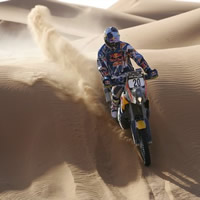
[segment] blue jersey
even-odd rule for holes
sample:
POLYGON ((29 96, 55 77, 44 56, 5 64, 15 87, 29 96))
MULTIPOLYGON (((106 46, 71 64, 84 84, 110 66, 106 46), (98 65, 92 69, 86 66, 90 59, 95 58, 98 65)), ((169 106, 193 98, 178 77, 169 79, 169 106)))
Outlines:
POLYGON ((141 54, 136 51, 131 45, 125 42, 120 41, 116 48, 114 49, 109 48, 106 44, 103 45, 98 52, 98 57, 97 61, 98 69, 103 77, 108 76, 112 77, 113 75, 115 76, 119 76, 125 72, 129 71, 134 70, 130 58, 131 58, 136 62, 138 66, 142 67, 145 72, 149 69, 149 67, 147 63, 141 54))

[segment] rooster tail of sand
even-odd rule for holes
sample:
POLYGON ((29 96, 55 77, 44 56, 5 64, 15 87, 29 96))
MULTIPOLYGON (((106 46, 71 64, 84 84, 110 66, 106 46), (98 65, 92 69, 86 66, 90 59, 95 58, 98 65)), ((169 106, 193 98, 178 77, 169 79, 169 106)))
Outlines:
POLYGON ((31 32, 34 39, 39 47, 47 58, 48 59, 58 64, 66 75, 66 79, 70 80, 76 83, 78 86, 74 92, 79 94, 80 97, 86 100, 86 103, 90 103, 89 107, 97 113, 97 109, 100 114, 103 106, 99 103, 99 99, 101 99, 102 93, 99 86, 99 79, 97 75, 97 69, 93 62, 87 58, 82 54, 80 52, 77 48, 73 47, 71 43, 65 38, 59 34, 50 22, 52 22, 53 17, 52 17, 48 8, 43 6, 38 5, 33 8, 28 16, 28 26, 31 32), (94 105, 91 106, 91 100, 94 105))

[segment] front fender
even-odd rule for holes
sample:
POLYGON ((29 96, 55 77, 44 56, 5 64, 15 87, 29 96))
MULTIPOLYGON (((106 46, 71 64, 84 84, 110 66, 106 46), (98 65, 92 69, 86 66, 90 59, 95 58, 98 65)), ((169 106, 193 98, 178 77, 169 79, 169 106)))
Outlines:
POLYGON ((140 129, 145 129, 146 128, 146 124, 144 120, 140 120, 136 122, 136 125, 137 129, 142 130, 140 129))

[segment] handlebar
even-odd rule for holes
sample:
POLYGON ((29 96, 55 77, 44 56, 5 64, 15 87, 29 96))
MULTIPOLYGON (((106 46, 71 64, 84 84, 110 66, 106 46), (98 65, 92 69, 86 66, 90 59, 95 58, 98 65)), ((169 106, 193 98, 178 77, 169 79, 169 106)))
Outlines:
POLYGON ((112 76, 111 79, 111 85, 108 87, 112 86, 110 87, 117 85, 124 85, 125 81, 126 83, 127 78, 138 78, 136 77, 140 78, 144 78, 144 80, 149 80, 154 79, 158 77, 158 73, 156 69, 152 70, 150 75, 148 74, 143 73, 141 69, 140 68, 133 71, 127 72, 126 72, 122 74, 119 76, 112 76))

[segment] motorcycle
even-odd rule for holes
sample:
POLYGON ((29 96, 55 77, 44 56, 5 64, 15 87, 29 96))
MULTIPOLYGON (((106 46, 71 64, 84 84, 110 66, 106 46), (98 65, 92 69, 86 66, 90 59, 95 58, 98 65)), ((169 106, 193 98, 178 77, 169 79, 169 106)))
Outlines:
MULTIPOLYGON (((158 75, 157 70, 152 70, 151 76, 146 75, 142 72, 141 68, 140 68, 130 72, 124 74, 125 86, 120 98, 120 103, 118 107, 118 111, 117 120, 119 124, 122 129, 130 129, 131 131, 133 141, 136 146, 140 156, 145 166, 149 166, 151 163, 151 158, 150 154, 149 145, 151 142, 151 134, 149 120, 149 101, 147 97, 146 81, 157 77, 158 75)), ((105 95, 107 103, 111 104, 111 87, 109 88, 104 88, 105 95)), ((115 76, 112 82, 115 83, 115 76)))

